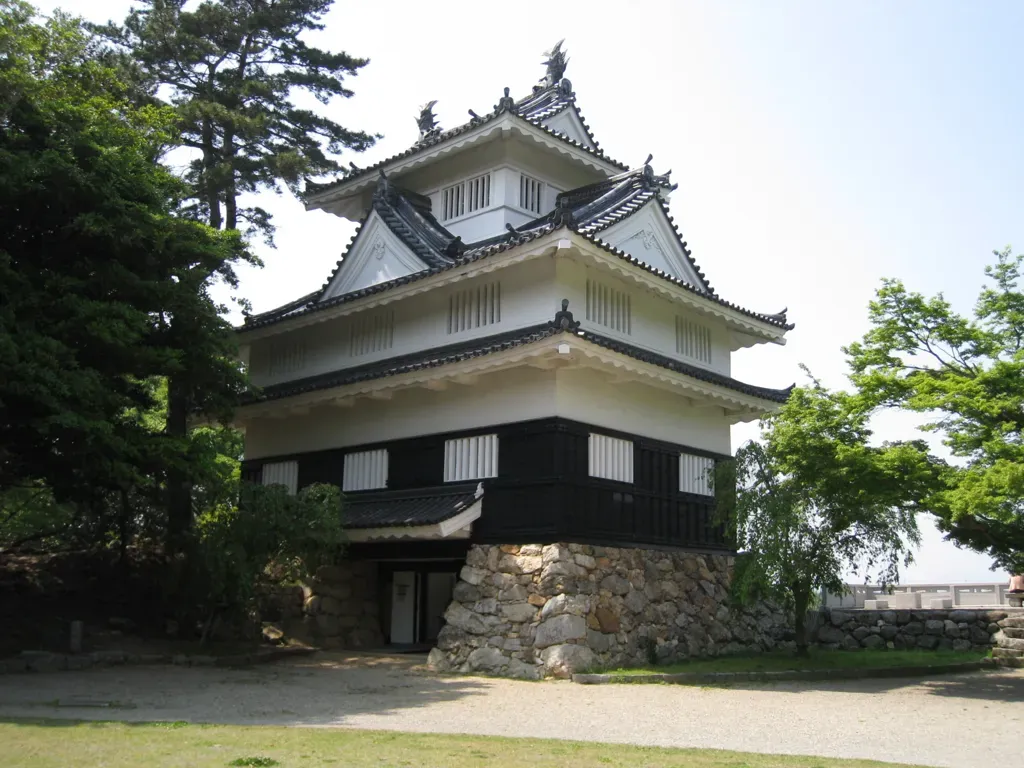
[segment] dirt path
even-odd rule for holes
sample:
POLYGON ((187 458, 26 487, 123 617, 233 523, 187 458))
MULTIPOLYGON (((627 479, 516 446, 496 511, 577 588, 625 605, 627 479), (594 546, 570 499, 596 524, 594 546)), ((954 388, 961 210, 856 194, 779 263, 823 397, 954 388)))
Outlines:
POLYGON ((46 674, 0 676, 0 717, 40 717, 349 727, 409 731, 540 737, 873 759, 962 768, 1020 765, 1020 734, 1024 729, 1024 670, 938 677, 924 681, 879 680, 830 683, 751 684, 724 688, 701 688, 659 685, 581 686, 566 682, 533 683, 491 679, 430 676, 408 658, 394 660, 324 654, 310 659, 244 670, 211 668, 129 667, 46 674))

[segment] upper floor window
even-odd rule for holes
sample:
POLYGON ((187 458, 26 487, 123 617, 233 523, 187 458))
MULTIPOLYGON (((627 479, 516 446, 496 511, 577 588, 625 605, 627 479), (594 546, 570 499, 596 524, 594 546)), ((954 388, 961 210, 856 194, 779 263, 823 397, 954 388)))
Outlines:
POLYGON ((352 320, 349 335, 349 354, 354 357, 389 349, 393 346, 394 334, 394 314, 392 309, 356 315, 352 320))
POLYGON ((712 355, 711 350, 711 330, 706 326, 688 318, 676 316, 676 352, 681 355, 702 362, 710 364, 712 355))
POLYGON ((543 212, 543 183, 522 173, 520 180, 519 203, 521 208, 525 209, 534 213, 539 214, 543 212))
POLYGON ((384 449, 378 449, 345 454, 344 461, 342 489, 344 492, 386 488, 388 477, 388 451, 384 449))
POLYGON ((451 439, 445 442, 444 455, 444 482, 463 481, 475 479, 496 477, 498 473, 498 438, 496 434, 451 439))
POLYGON ((629 483, 634 481, 633 441, 592 433, 589 435, 588 456, 589 476, 629 483))
POLYGON ((268 374, 272 376, 290 373, 300 370, 305 366, 306 349, 304 344, 297 342, 282 342, 273 342, 270 351, 270 357, 268 369, 268 374))
POLYGON ((298 466, 298 461, 287 461, 266 463, 262 466, 261 475, 261 483, 265 486, 278 484, 284 486, 289 494, 293 495, 297 492, 298 466))
POLYGON ((587 279, 586 284, 586 294, 585 315, 586 319, 611 329, 630 336, 632 329, 631 300, 629 293, 611 287, 599 281, 587 279))
POLYGON ((453 334, 501 322, 501 297, 500 282, 480 283, 474 287, 455 291, 450 295, 448 316, 447 333, 453 334))
POLYGON ((713 476, 715 464, 714 459, 697 455, 682 453, 679 460, 680 492, 710 496, 714 496, 714 489, 713 476))
POLYGON ((441 196, 441 203, 442 221, 449 221, 460 217, 489 207, 491 203, 491 177, 489 173, 460 182, 443 189, 441 196))

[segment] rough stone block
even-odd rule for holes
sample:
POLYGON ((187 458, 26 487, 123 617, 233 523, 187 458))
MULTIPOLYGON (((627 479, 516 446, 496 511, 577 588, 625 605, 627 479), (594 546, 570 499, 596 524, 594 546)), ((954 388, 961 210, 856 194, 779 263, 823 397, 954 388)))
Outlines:
POLYGON ((447 624, 468 633, 476 635, 481 635, 488 634, 488 628, 483 621, 480 616, 466 608, 459 603, 453 602, 448 608, 444 614, 444 618, 447 624))
POLYGON ((861 640, 861 644, 864 648, 873 649, 877 649, 885 647, 886 643, 885 639, 880 635, 871 634, 865 637, 861 640))
POLYGON ((941 635, 945 629, 945 624, 943 620, 934 619, 930 619, 925 622, 925 630, 926 634, 935 635, 941 635))
POLYGON ((480 599, 482 595, 479 588, 463 581, 458 581, 453 590, 453 599, 459 602, 466 603, 474 603, 480 599))
POLYGON ((542 621, 554 616, 566 613, 584 617, 590 610, 590 601, 587 596, 559 594, 548 600, 543 607, 540 614, 540 620, 542 621))
POLYGON ((611 574, 602 579, 600 584, 601 589, 609 591, 614 595, 627 595, 631 589, 631 584, 625 579, 615 574, 611 574))
POLYGON ((472 567, 467 565, 463 567, 460 573, 460 578, 464 581, 472 585, 476 586, 481 584, 487 575, 487 572, 481 569, 472 567))
POLYGON ((510 659, 504 655, 501 651, 496 648, 488 646, 476 649, 469 654, 467 661, 469 668, 473 671, 479 671, 491 673, 496 673, 509 664, 510 659))
POLYGON ((537 608, 528 602, 524 601, 522 602, 505 603, 500 606, 501 617, 509 621, 515 623, 519 623, 533 621, 537 614, 537 608))
POLYGON ((827 644, 837 644, 842 643, 846 635, 843 631, 833 626, 823 626, 818 631, 817 637, 819 642, 827 644))
POLYGON ((587 646, 562 644, 546 648, 540 653, 547 674, 558 678, 567 678, 576 672, 584 672, 595 665, 597 660, 595 654, 587 646))
POLYGON ((538 626, 534 640, 534 646, 538 648, 544 648, 555 645, 565 643, 570 640, 583 639, 586 635, 586 621, 580 616, 568 614, 563 614, 549 619, 543 622, 538 626))
POLYGON ((918 647, 932 650, 939 646, 939 638, 934 635, 921 635, 917 640, 918 647))

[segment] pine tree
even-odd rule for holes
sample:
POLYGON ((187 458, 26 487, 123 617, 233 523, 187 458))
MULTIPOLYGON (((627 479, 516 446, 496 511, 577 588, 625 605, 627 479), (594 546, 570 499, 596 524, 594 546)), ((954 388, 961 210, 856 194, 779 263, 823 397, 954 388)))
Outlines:
MULTIPOLYGON (((194 152, 185 177, 192 190, 191 214, 213 227, 260 235, 271 245, 274 229, 269 212, 256 205, 247 206, 240 201, 244 195, 286 187, 298 196, 304 179, 340 171, 339 154, 345 150, 362 151, 374 144, 375 137, 346 127, 296 103, 296 97, 309 94, 322 104, 352 96, 343 79, 355 75, 368 61, 314 47, 304 42, 304 34, 323 29, 321 21, 334 0, 205 0, 192 10, 185 10, 186 0, 143 0, 122 25, 110 24, 96 30, 109 41, 123 68, 155 99, 165 96, 177 112, 182 143, 194 152)), ((202 409, 202 397, 212 373, 201 366, 183 369, 169 381, 167 433, 184 439, 190 415, 202 409)), ((174 471, 167 488, 172 523, 171 538, 183 536, 192 523, 189 477, 174 471)), ((173 330, 180 338, 195 337, 196 329, 187 316, 175 318, 173 330)), ((204 291, 212 274, 200 267, 186 278, 197 291, 204 291)))
POLYGON ((182 183, 157 162, 173 136, 174 110, 157 106, 136 107, 118 74, 97 59, 94 42, 76 20, 59 15, 45 24, 36 24, 31 7, 17 0, 0 1, 0 290, 0 494, 31 490, 97 514, 111 494, 128 493, 152 480, 166 465, 189 471, 190 449, 175 437, 154 429, 140 416, 157 406, 154 383, 192 365, 197 355, 208 356, 211 381, 205 405, 215 411, 229 406, 246 387, 234 356, 231 329, 210 297, 187 283, 194 271, 214 271, 245 255, 241 237, 177 215, 186 192, 182 183), (174 331, 175 319, 184 317, 201 330, 202 345, 174 331))

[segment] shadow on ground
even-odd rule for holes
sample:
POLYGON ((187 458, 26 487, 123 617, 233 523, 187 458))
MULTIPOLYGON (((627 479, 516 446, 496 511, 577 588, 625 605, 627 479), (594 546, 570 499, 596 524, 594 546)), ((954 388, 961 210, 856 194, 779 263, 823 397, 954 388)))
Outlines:
POLYGON ((177 722, 230 724, 325 725, 345 725, 348 718, 364 714, 385 715, 403 710, 449 702, 484 694, 494 683, 486 679, 431 675, 426 669, 424 656, 377 656, 364 654, 320 653, 310 657, 245 669, 229 669, 213 667, 131 666, 56 673, 7 675, 0 678, 0 719, 12 722, 41 718, 59 726, 52 718, 74 720, 116 720, 124 722, 177 722))

